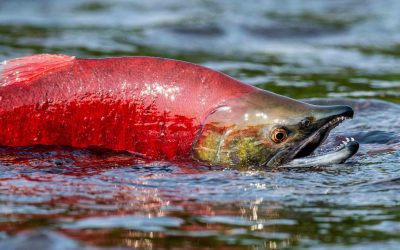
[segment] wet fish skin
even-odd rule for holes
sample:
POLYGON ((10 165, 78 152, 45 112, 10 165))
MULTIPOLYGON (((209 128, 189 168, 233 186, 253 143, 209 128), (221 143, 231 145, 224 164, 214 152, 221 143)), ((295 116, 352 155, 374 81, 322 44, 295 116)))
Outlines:
POLYGON ((309 154, 320 144, 329 131, 333 120, 340 122, 353 115, 352 108, 345 106, 322 106, 312 105, 272 93, 241 82, 219 72, 197 65, 177 60, 149 57, 127 57, 96 59, 84 59, 61 55, 42 54, 29 56, 6 61, 2 64, 0 83, 0 145, 11 146, 50 145, 65 145, 81 148, 94 147, 122 151, 127 151, 142 157, 154 160, 183 161, 198 161, 205 164, 213 165, 247 167, 252 166, 275 167, 291 160, 301 150, 306 149, 304 153, 309 154), (277 130, 287 132, 284 140, 277 142, 271 136, 277 130), (316 134, 321 127, 325 127, 322 135, 316 134))
POLYGON ((254 87, 243 84, 228 76, 204 67, 185 62, 169 59, 146 57, 130 57, 95 59, 81 59, 68 56, 42 54, 15 59, 3 62, 0 83, 0 144, 10 146, 19 146, 40 144, 47 145, 67 145, 75 147, 100 147, 116 150, 126 150, 151 159, 166 160, 186 159, 190 157, 192 144, 205 116, 218 106, 220 101, 258 90, 254 87))

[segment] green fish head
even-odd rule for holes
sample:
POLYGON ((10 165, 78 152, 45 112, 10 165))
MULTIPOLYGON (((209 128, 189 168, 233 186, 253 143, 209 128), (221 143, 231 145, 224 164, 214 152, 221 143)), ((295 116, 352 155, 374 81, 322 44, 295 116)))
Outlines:
POLYGON ((260 168, 273 168, 289 162, 293 159, 308 156, 322 143, 332 129, 342 121, 353 116, 353 111, 350 107, 338 105, 332 106, 320 106, 308 104, 269 92, 261 90, 227 100, 222 103, 206 117, 201 130, 193 146, 193 157, 199 161, 211 165, 227 166, 242 169, 247 169, 253 167, 260 168))

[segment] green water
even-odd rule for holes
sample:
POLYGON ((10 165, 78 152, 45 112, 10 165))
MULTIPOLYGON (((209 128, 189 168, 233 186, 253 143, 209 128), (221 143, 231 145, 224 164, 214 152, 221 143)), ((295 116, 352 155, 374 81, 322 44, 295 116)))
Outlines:
POLYGON ((0 149, 0 249, 38 248, 59 249, 100 248, 181 249, 398 249, 400 242, 400 172, 399 167, 400 143, 400 20, 398 13, 400 2, 394 0, 374 1, 343 0, 337 1, 312 0, 308 1, 169 0, 131 1, 45 1, 2 0, 0 4, 0 61, 34 53, 59 53, 84 57, 101 57, 142 55, 174 58, 201 64, 226 73, 247 83, 293 98, 320 98, 314 102, 329 103, 344 103, 354 106, 356 113, 355 119, 345 123, 333 132, 327 143, 332 145, 345 136, 353 136, 361 143, 360 152, 347 164, 324 169, 270 172, 240 172, 232 170, 196 169, 158 162, 152 163, 136 162, 128 155, 94 155, 85 150, 63 149, 0 149))

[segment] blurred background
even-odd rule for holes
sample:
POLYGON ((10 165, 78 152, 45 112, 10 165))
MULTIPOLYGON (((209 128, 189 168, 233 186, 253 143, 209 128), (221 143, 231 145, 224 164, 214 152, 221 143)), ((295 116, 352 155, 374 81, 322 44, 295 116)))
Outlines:
POLYGON ((223 72, 250 84, 294 98, 311 98, 318 103, 343 103, 353 106, 356 111, 356 118, 338 127, 327 140, 328 145, 333 146, 349 135, 361 143, 360 151, 348 164, 328 169, 270 172, 202 169, 162 162, 140 162, 125 154, 95 155, 85 150, 58 148, 0 149, 0 249, 263 249, 398 249, 400 245, 400 105, 400 0, 264 0, 131 0, 0 0, 0 61, 35 53, 59 53, 84 57, 102 57, 143 55, 173 58, 198 63, 223 72))

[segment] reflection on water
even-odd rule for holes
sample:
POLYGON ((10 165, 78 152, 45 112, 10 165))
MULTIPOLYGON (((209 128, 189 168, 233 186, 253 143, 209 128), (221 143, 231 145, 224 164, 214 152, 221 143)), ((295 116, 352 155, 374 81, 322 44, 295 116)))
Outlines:
POLYGON ((148 55, 177 58, 199 63, 224 72, 251 84, 295 98, 324 98, 308 100, 319 103, 348 103, 356 109, 356 117, 334 130, 321 151, 336 145, 348 135, 361 142, 360 152, 346 165, 332 166, 327 169, 296 170, 275 172, 244 172, 186 165, 173 165, 166 162, 144 162, 126 154, 51 147, 19 148, 1 148, 0 156, 0 249, 16 249, 29 247, 33 249, 74 249, 82 247, 155 249, 160 248, 189 249, 209 248, 228 249, 278 249, 289 247, 328 249, 348 248, 369 249, 379 248, 396 249, 400 241, 400 181, 399 158, 400 136, 399 106, 400 84, 400 21, 398 17, 399 1, 374 1, 343 0, 339 1, 250 1, 179 1, 175 0, 127 1, 27 1, 0 0, 0 60, 28 54, 46 52, 71 54, 84 57, 132 55, 148 55), (355 101, 326 99, 331 97, 382 99, 390 102, 362 99, 355 101))
POLYGON ((52 230, 38 232, 41 236, 37 244, 47 241, 52 242, 54 237, 67 237, 76 240, 75 244, 88 244, 106 247, 117 246, 143 248, 164 248, 193 249, 198 246, 227 248, 279 248, 292 246, 317 247, 341 246, 362 244, 366 241, 379 242, 389 247, 395 241, 400 241, 399 186, 398 154, 400 146, 399 116, 392 116, 384 121, 380 118, 400 112, 400 106, 377 101, 338 101, 326 99, 308 100, 314 103, 338 102, 353 105, 358 115, 354 120, 346 122, 332 133, 324 147, 331 147, 350 134, 362 143, 361 151, 347 164, 324 169, 295 170, 274 172, 222 170, 217 168, 172 165, 165 162, 143 162, 127 154, 108 152, 99 153, 87 150, 47 147, 21 148, 3 148, 0 153, 1 170, 0 177, 0 220, 5 246, 16 244, 24 245, 30 238, 39 236, 22 233, 27 230, 52 230), (378 141, 364 135, 369 132, 374 135, 379 135, 378 141))

